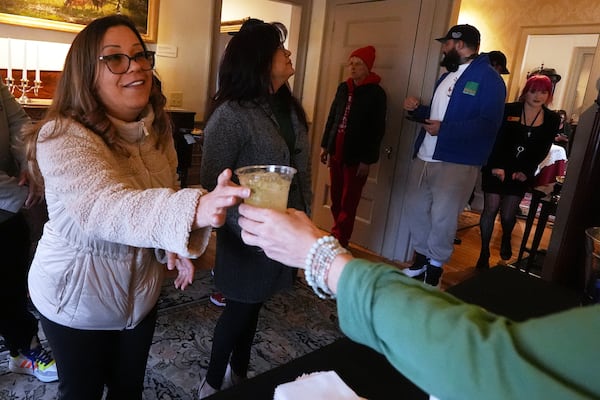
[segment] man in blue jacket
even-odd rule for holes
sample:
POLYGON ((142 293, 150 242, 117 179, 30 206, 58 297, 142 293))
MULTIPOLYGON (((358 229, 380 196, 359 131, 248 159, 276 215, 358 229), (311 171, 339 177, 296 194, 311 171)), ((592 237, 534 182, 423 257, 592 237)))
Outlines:
POLYGON ((458 217, 467 203, 481 166, 485 163, 491 151, 502 119, 507 88, 500 76, 491 66, 487 54, 478 55, 481 33, 472 25, 455 25, 444 37, 436 39, 442 43, 443 58, 440 64, 448 70, 437 82, 430 106, 423 106, 416 97, 406 97, 403 107, 416 119, 424 119, 414 150, 414 159, 411 165, 407 190, 407 216, 412 240, 416 255, 412 266, 403 271, 406 275, 423 279, 432 286, 439 286, 442 273, 442 267, 452 254, 458 217))

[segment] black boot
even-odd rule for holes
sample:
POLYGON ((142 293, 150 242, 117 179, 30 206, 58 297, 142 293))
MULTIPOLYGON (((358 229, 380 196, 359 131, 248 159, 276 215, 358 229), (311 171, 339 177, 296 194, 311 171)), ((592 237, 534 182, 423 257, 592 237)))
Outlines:
POLYGON ((500 255, 502 260, 509 260, 512 256, 511 240, 510 236, 508 237, 503 236, 502 238, 500 251, 500 255))
POLYGON ((489 269, 489 257, 490 257, 489 253, 481 252, 478 260, 476 265, 476 269, 480 270, 489 269))

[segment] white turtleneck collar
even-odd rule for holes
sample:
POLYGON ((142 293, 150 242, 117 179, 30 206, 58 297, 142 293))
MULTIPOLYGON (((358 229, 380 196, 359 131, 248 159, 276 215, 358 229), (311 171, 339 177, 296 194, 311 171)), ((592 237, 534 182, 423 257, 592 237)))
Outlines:
POLYGON ((147 105, 140 115, 141 117, 138 121, 130 122, 126 122, 108 115, 107 116, 115 128, 120 137, 127 142, 134 143, 139 141, 150 134, 155 115, 151 105, 147 105))

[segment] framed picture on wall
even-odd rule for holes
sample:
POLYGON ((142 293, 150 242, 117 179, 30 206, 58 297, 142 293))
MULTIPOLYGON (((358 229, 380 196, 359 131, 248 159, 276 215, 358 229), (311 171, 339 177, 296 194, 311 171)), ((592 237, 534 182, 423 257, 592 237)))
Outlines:
POLYGON ((159 0, 9 0, 0 2, 0 23, 36 28, 72 32, 78 32, 86 25, 94 19, 108 15, 119 13, 129 16, 133 20, 146 42, 156 42, 157 36, 157 29, 159 0))

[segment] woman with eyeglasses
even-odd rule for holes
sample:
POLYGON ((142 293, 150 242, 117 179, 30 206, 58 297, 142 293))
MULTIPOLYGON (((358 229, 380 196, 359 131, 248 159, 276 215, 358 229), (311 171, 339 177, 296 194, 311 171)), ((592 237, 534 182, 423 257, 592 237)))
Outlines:
MULTIPOLYGON (((213 110, 205 126, 201 174, 201 184, 210 190, 216 183, 219 169, 229 168, 233 170, 243 166, 272 164, 292 166, 297 169, 289 193, 288 206, 308 213, 312 196, 309 152, 306 117, 301 106, 291 93, 287 82, 294 72, 289 52, 283 45, 286 31, 277 23, 266 23, 254 18, 244 23, 240 30, 230 41, 223 55, 219 71, 219 88, 213 100, 213 110)), ((268 258, 259 249, 244 244, 240 236, 237 207, 228 209, 226 222, 217 232, 216 255, 214 274, 216 287, 228 300, 215 328, 211 356, 206 376, 200 385, 199 394, 200 399, 236 384, 246 377, 250 361, 251 349, 260 310, 264 302, 279 290, 291 287, 296 271, 268 258)))
POLYGON ((224 223, 225 210, 249 195, 249 190, 230 183, 231 171, 221 172, 213 192, 208 194, 200 189, 178 189, 176 170, 177 159, 165 106, 166 100, 153 73, 154 53, 148 51, 133 23, 127 17, 115 15, 95 20, 84 28, 73 41, 52 103, 43 121, 26 134, 30 172, 44 185, 49 217, 38 245, 29 276, 29 289, 32 301, 41 314, 42 326, 57 361, 59 380, 59 400, 101 399, 106 388, 108 399, 141 399, 147 359, 156 321, 156 305, 164 275, 164 264, 178 272, 174 285, 183 290, 193 279, 194 267, 190 259, 198 256, 206 249, 211 229, 224 223))

